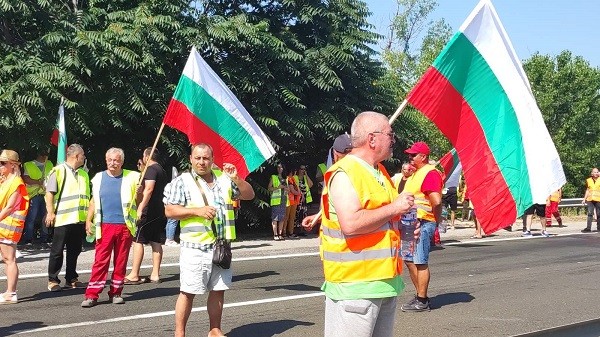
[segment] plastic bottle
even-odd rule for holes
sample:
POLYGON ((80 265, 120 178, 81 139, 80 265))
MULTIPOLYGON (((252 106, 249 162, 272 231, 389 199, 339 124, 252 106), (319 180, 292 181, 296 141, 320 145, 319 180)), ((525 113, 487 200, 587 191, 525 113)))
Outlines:
POLYGON ((408 212, 402 215, 401 220, 401 247, 400 254, 402 258, 413 258, 415 244, 414 233, 418 221, 416 208, 411 208, 408 212))
POLYGON ((438 229, 440 233, 446 233, 448 225, 448 209, 447 207, 443 207, 441 217, 442 215, 442 222, 439 224, 438 229))
POLYGON ((85 238, 87 242, 91 243, 95 242, 96 237, 95 234, 95 228, 93 224, 92 227, 91 234, 86 234, 86 238, 85 238))

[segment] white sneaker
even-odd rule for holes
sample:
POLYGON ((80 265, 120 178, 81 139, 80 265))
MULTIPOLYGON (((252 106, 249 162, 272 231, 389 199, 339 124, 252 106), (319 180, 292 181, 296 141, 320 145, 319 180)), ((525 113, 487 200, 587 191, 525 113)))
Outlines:
POLYGON ((178 247, 180 246, 177 242, 173 240, 167 239, 165 242, 165 246, 172 247, 178 247))
POLYGON ((14 304, 18 303, 18 299, 17 294, 16 292, 12 293, 6 293, 0 294, 0 304, 14 304))
POLYGON ((18 250, 17 249, 15 255, 17 259, 18 259, 23 257, 23 254, 18 250))

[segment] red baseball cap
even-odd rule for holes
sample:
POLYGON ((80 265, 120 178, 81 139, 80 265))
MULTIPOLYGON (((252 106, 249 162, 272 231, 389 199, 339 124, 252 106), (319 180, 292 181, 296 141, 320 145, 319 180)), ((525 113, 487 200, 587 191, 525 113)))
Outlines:
POLYGON ((428 155, 430 154, 430 150, 428 145, 424 142, 416 142, 409 148, 404 151, 405 153, 412 154, 423 154, 428 155))

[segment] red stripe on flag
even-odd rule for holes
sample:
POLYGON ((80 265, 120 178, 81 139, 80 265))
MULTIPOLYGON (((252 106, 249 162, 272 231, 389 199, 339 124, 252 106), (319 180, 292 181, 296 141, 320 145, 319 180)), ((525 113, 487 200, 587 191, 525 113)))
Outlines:
POLYGON ((57 130, 56 127, 53 131, 53 132, 50 139, 51 144, 55 145, 53 146, 58 146, 59 134, 58 128, 57 130))
POLYGON ((236 166, 239 178, 245 179, 249 173, 249 171, 243 156, 230 144, 217 133, 200 120, 183 104, 175 99, 171 99, 168 109, 163 122, 167 125, 179 130, 187 135, 191 144, 206 143, 212 146, 214 153, 214 161, 220 168, 225 163, 230 163, 236 166))
POLYGON ((444 76, 431 66, 408 96, 408 101, 434 123, 450 141, 456 149, 462 164, 469 194, 473 203, 477 217, 486 233, 491 233, 508 225, 514 223, 517 215, 515 201, 497 164, 475 113, 461 95, 444 76))

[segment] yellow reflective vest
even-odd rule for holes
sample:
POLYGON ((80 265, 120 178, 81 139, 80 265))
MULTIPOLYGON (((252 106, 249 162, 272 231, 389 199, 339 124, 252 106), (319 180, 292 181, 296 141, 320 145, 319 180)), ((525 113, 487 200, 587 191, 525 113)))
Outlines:
POLYGON ((426 165, 417 170, 414 174, 407 179, 405 186, 404 191, 413 193, 415 198, 415 205, 417 209, 417 217, 424 220, 431 221, 435 222, 436 220, 434 215, 432 211, 432 207, 429 200, 426 196, 421 190, 422 185, 428 173, 437 169, 432 165, 426 164, 426 165))
POLYGON ((81 168, 77 169, 73 175, 72 169, 64 163, 53 168, 51 174, 55 173, 58 190, 54 197, 55 222, 54 226, 58 227, 66 225, 85 222, 90 198, 90 180, 87 172, 81 168))
POLYGON ((600 201, 600 178, 599 178, 594 181, 591 177, 586 180, 587 189, 589 190, 589 193, 587 198, 586 201, 600 201))
MULTIPOLYGON (((132 236, 135 235, 136 228, 137 210, 136 194, 137 186, 140 177, 140 173, 136 171, 124 170, 122 172, 121 195, 122 209, 125 223, 132 236)), ((96 240, 101 239, 101 229, 102 217, 100 197, 100 188, 102 180, 103 171, 96 174, 92 180, 92 194, 94 201, 95 212, 94 213, 94 228, 96 240)))
POLYGON ((329 184, 334 174, 339 171, 346 172, 358 196, 363 209, 376 209, 392 202, 398 195, 385 168, 380 163, 378 169, 382 176, 380 180, 352 155, 348 155, 329 168, 325 175, 325 187, 322 197, 323 212, 321 230, 321 255, 326 281, 338 283, 345 282, 357 282, 381 280, 393 278, 401 273, 401 265, 398 261, 398 250, 400 246, 400 237, 398 227, 399 217, 390 220, 371 233, 348 236, 343 233, 332 204, 329 199, 329 184))
POLYGON ((23 231, 25 218, 29 207, 29 198, 27 193, 25 184, 20 176, 13 176, 10 180, 2 182, 0 185, 0 209, 4 209, 8 203, 11 196, 15 191, 20 195, 15 210, 4 218, 0 220, 0 239, 2 239, 18 243, 22 235, 23 231))
MULTIPOLYGON (((218 188, 221 192, 225 205, 225 210, 224 219, 214 218, 215 226, 223 225, 224 233, 224 238, 228 240, 236 240, 235 223, 235 216, 232 197, 233 193, 232 182, 226 175, 222 175, 220 172, 213 170, 216 179, 215 183, 219 184, 218 188)), ((201 217, 192 217, 180 220, 180 229, 181 227, 180 237, 181 241, 186 242, 202 244, 211 244, 215 242, 216 238, 212 230, 211 220, 201 217)), ((201 207, 206 206, 204 199, 194 179, 194 177, 191 172, 186 172, 176 179, 182 179, 184 188, 188 189, 190 198, 187 202, 185 208, 201 207)), ((205 192, 209 205, 217 207, 206 192, 205 192)))
MULTIPOLYGON (((53 168, 53 164, 47 159, 44 164, 44 172, 41 171, 34 161, 30 161, 23 164, 23 169, 27 176, 34 180, 45 179, 49 174, 53 168)), ((39 195, 45 195, 45 190, 44 186, 36 185, 26 185, 28 194, 30 198, 39 195)))
MULTIPOLYGON (((283 190, 278 187, 281 185, 281 182, 278 176, 279 175, 271 175, 272 185, 275 189, 272 193, 271 196, 270 205, 273 206, 280 205, 281 203, 282 196, 283 190)), ((291 205, 290 204, 290 199, 288 196, 286 199, 286 207, 291 205)), ((285 178, 286 180, 286 184, 287 182, 287 178, 285 178)))

